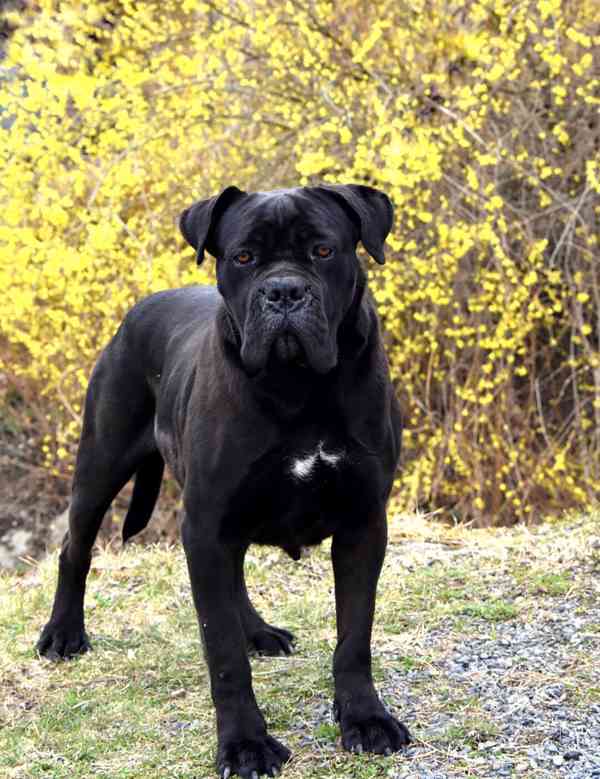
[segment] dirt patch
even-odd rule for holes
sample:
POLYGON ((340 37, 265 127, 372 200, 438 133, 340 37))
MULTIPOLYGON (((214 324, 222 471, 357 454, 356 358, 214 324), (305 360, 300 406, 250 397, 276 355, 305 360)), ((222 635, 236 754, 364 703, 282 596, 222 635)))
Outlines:
POLYGON ((54 524, 66 507, 68 501, 66 484, 60 480, 51 480, 39 462, 39 454, 36 450, 34 440, 22 432, 0 429, 0 569, 15 569, 23 558, 31 557, 38 559, 45 553, 48 543, 53 541, 54 524))
MULTIPOLYGON (((29 438, 25 433, 2 429, 0 419, 0 570, 16 570, 28 559, 39 560, 59 545, 67 528, 70 482, 67 478, 51 477, 40 463, 40 455, 33 438, 29 438)), ((163 485, 163 491, 149 528, 135 538, 135 542, 147 543, 163 539, 173 539, 177 537, 178 493, 172 482, 163 485)), ((123 520, 131 493, 131 485, 127 485, 117 498, 105 518, 100 534, 102 540, 118 543, 123 520)))

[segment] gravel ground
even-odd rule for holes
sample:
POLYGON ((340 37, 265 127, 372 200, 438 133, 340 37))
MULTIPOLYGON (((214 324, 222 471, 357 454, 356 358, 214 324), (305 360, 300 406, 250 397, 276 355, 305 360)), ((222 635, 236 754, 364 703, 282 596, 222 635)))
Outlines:
MULTIPOLYGON (((593 535, 582 541, 568 536, 579 527, 575 523, 548 543, 521 550, 518 566, 527 568, 524 575, 516 576, 510 547, 483 552, 477 543, 456 550, 443 543, 407 541, 389 548, 386 566, 388 573, 402 567, 411 572, 425 566, 447 568, 480 566, 478 577, 495 602, 512 605, 520 612, 516 618, 503 620, 470 619, 466 636, 464 624, 452 617, 425 631, 408 648, 402 640, 377 651, 386 670, 380 691, 388 706, 400 714, 416 736, 415 742, 404 754, 403 765, 393 767, 384 774, 391 779, 441 779, 510 777, 600 779, 600 538, 593 535), (423 667, 393 670, 400 650, 427 657, 423 667), (538 574, 540 560, 549 567, 549 592, 543 589, 544 573, 538 574), (531 584, 530 569, 537 571, 531 584)), ((333 722, 326 699, 316 704, 307 733, 333 722)), ((313 745, 319 740, 309 735, 303 739, 313 745)), ((332 753, 338 746, 332 743, 324 748, 332 753)))
MULTIPOLYGON (((383 689, 384 696, 404 711, 406 720, 422 719, 424 704, 433 707, 442 702, 429 698, 426 703, 412 688, 420 682, 442 677, 453 686, 455 695, 476 698, 485 719, 479 720, 475 732, 476 749, 468 746, 455 751, 450 747, 432 750, 429 744, 413 747, 408 753, 415 765, 391 774, 396 779, 436 779, 465 776, 465 769, 470 769, 473 776, 498 777, 526 776, 537 777, 600 777, 600 703, 592 703, 574 708, 570 702, 569 687, 560 681, 573 662, 573 648, 592 650, 592 641, 599 637, 585 634, 587 624, 600 619, 600 609, 591 610, 587 619, 573 617, 577 602, 565 602, 557 606, 556 613, 539 615, 529 624, 501 623, 492 630, 483 625, 479 635, 457 642, 448 656, 436 662, 432 671, 409 671, 406 677, 395 679, 383 689), (488 723, 489 735, 485 733, 484 723, 488 723)), ((434 740, 458 724, 446 713, 430 716, 420 738, 434 740)), ((433 653, 448 640, 443 636, 429 636, 433 653)))

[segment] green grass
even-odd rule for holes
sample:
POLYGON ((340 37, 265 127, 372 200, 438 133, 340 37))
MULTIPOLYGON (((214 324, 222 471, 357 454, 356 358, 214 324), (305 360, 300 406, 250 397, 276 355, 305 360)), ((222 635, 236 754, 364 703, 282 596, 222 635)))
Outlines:
POLYGON ((492 622, 502 621, 516 617, 518 613, 518 609, 513 603, 497 599, 473 603, 465 605, 463 611, 464 614, 480 618, 492 622))
POLYGON ((542 573, 531 578, 530 585, 534 592, 547 594, 553 596, 558 596, 565 595, 569 590, 571 586, 571 576, 567 573, 542 573))
MULTIPOLYGON (((249 587, 256 607, 268 621, 292 629, 297 637, 297 653, 289 658, 252 658, 255 692, 273 733, 291 748, 295 756, 283 775, 291 779, 394 777, 394 772, 418 764, 420 754, 439 749, 472 750, 498 735, 497 725, 479 707, 478 700, 449 684, 438 668, 458 642, 483 632, 490 637, 504 620, 530 620, 537 609, 551 609, 558 598, 590 598, 587 578, 572 567, 572 561, 589 559, 587 537, 597 532, 593 519, 547 526, 538 531, 453 531, 423 520, 416 531, 414 520, 391 523, 391 543, 381 579, 374 635, 374 674, 378 685, 386 691, 395 679, 415 678, 409 688, 419 701, 417 721, 406 721, 417 740, 417 750, 389 758, 345 754, 340 747, 338 729, 326 711, 332 696, 331 657, 336 642, 333 586, 327 544, 296 564, 272 549, 251 549, 248 570, 249 587), (445 714, 449 723, 432 734, 429 722, 445 714)), ((56 554, 25 573, 0 576, 0 776, 20 779, 184 777, 198 779, 214 776, 215 723, 182 549, 132 546, 120 552, 102 549, 94 559, 86 602, 86 620, 94 652, 59 665, 38 658, 32 647, 50 611, 56 571, 56 554)), ((560 678, 573 692, 574 706, 598 701, 598 688, 591 681, 593 661, 588 652, 560 678)), ((402 700, 388 702, 402 718, 402 700)), ((452 771, 468 770, 456 757, 452 771)))
POLYGON ((490 740, 498 735, 498 729, 488 720, 481 718, 467 718, 466 717, 460 725, 451 725, 441 732, 436 740, 442 743, 446 743, 450 746, 454 745, 459 742, 476 750, 480 744, 490 740))

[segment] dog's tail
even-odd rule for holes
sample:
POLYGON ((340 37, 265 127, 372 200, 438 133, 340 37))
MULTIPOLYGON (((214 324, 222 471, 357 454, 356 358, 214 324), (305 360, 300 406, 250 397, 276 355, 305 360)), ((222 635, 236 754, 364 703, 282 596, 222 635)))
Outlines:
POLYGON ((145 528, 150 519, 159 494, 164 470, 164 460, 157 450, 144 459, 136 472, 134 486, 131 500, 123 526, 123 543, 127 542, 130 538, 145 528))

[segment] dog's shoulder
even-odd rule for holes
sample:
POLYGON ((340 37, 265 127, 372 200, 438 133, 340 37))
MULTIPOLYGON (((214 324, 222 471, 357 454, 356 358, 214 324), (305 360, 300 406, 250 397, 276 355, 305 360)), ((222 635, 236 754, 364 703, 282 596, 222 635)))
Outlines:
POLYGON ((127 312, 113 338, 99 359, 103 364, 110 363, 113 370, 124 370, 134 372, 140 367, 144 375, 160 375, 167 366, 167 355, 170 355, 169 362, 185 355, 197 353, 202 347, 202 340, 208 337, 213 328, 222 299, 215 287, 197 285, 157 292, 140 300, 127 312))
POLYGON ((218 291, 215 287, 207 285, 194 285, 185 287, 160 291, 146 297, 136 303, 127 313, 124 320, 125 325, 131 327, 143 327, 149 325, 154 326, 162 320, 178 324, 214 317, 222 299, 218 291))

